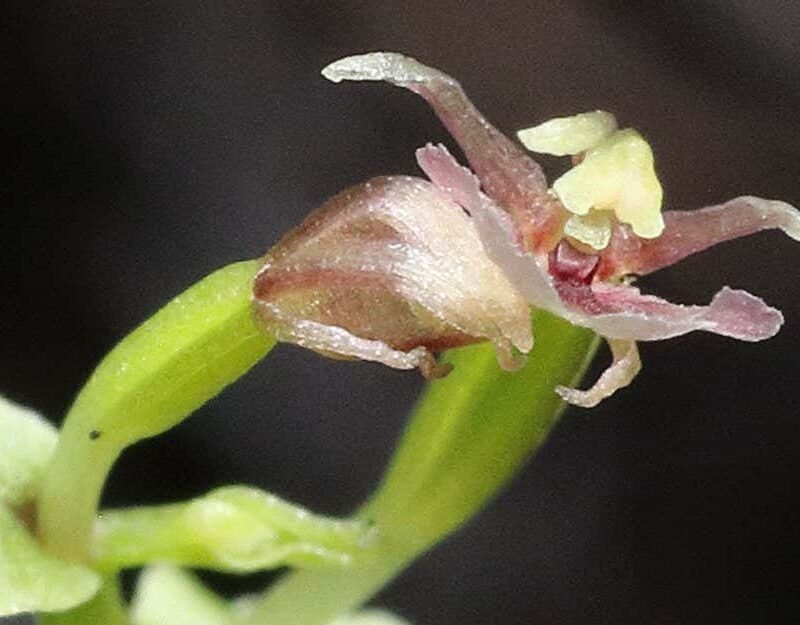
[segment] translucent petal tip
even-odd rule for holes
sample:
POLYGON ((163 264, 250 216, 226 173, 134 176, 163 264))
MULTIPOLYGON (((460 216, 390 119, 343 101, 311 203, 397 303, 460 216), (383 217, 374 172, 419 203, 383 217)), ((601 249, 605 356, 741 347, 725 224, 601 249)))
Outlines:
POLYGON ((397 83, 422 82, 443 76, 441 73, 421 63, 414 59, 395 52, 372 52, 348 57, 337 60, 325 67, 321 72, 326 79, 336 83, 346 80, 361 81, 379 81, 384 80, 397 83))
POLYGON ((569 117, 564 117, 552 119, 534 127, 521 130, 517 132, 518 138, 529 151, 550 154, 561 156, 578 154, 594 147, 614 132, 617 128, 617 122, 614 116, 610 113, 598 110, 569 117))
POLYGON ((794 206, 785 202, 777 200, 772 200, 751 196, 744 196, 736 199, 750 206, 752 211, 757 214, 766 227, 777 227, 784 231, 785 234, 796 241, 800 241, 800 211, 794 206), (770 222, 774 222, 773 226, 770 222))

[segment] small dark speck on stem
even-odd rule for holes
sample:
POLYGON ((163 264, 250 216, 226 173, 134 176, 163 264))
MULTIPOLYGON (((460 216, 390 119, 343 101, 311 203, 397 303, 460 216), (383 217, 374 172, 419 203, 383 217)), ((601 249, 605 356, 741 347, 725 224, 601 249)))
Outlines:
POLYGON ((89 434, 89 438, 92 440, 96 440, 100 438, 101 434, 101 431, 97 430, 92 430, 89 434))

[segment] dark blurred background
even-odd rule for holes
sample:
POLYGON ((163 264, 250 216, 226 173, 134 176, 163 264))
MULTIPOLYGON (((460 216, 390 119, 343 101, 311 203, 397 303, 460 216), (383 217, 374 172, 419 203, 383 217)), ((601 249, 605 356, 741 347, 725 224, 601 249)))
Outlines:
MULTIPOLYGON (((449 139, 425 105, 410 93, 382 85, 332 85, 318 75, 322 66, 343 55, 374 49, 401 50, 457 76, 478 106, 502 129, 510 131, 556 116, 598 108, 609 109, 652 140, 670 208, 692 208, 747 193, 800 202, 800 3, 729 0, 506 2, 306 2, 164 0, 160 2, 5 0, 1 6, 0 89, 3 152, 0 336, 1 392, 58 420, 95 364, 116 341, 179 291, 223 264, 260 255, 285 231, 335 191, 376 174, 416 172, 412 151, 427 141, 449 139)), ((402 576, 376 600, 421 625, 654 625, 779 624, 800 622, 800 579, 797 496, 800 467, 798 356, 800 352, 800 247, 774 232, 717 248, 643 282, 646 288, 677 301, 705 303, 721 284, 752 290, 785 312, 787 323, 776 339, 753 345, 702 334, 643 346, 644 370, 633 386, 592 411, 570 410, 526 470, 484 514, 402 576)), ((283 347, 176 430, 127 451, 109 481, 107 506, 186 499, 228 482, 250 482, 329 514, 347 513, 363 500, 379 477, 421 384, 419 376, 369 364, 332 362, 291 347, 283 347)), ((254 590, 268 579, 232 580, 212 575, 208 580, 226 593, 254 590)))

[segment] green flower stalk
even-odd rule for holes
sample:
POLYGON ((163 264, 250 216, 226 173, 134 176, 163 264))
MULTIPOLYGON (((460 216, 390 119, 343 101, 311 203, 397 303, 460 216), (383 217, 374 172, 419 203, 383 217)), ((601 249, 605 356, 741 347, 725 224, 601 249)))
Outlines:
POLYGON ((272 348, 274 340, 257 326, 250 311, 250 293, 252 280, 258 266, 256 260, 231 265, 210 275, 177 297, 126 338, 103 360, 79 395, 66 418, 53 459, 45 475, 38 503, 38 532, 44 546, 52 553, 69 561, 90 562, 90 534, 97 512, 101 490, 112 465, 124 448, 144 438, 154 436, 172 427, 248 370, 272 348))
POLYGON ((91 599, 101 586, 100 576, 87 567, 61 560, 42 550, 31 532, 35 509, 34 503, 39 490, 43 474, 57 442, 57 432, 49 423, 33 411, 22 407, 0 397, 0 516, 0 617, 26 612, 57 611, 70 609, 91 599))
POLYGON ((501 370, 489 345, 478 345, 449 352, 445 361, 454 368, 447 378, 431 382, 416 407, 382 484, 356 517, 372 524, 376 532, 371 558, 360 561, 346 573, 333 570, 301 571, 288 575, 263 597, 248 620, 248 625, 323 625, 338 615, 356 609, 420 555, 469 520, 495 496, 546 437, 565 406, 552 389, 558 384, 577 384, 598 343, 593 334, 543 312, 534 315, 539 337, 531 359, 521 370, 511 373, 501 370))

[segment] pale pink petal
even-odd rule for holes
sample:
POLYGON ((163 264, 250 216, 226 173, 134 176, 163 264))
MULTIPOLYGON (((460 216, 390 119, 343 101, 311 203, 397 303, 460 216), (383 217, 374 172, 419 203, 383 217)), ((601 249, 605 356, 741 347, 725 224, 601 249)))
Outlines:
POLYGON ((432 370, 428 353, 487 339, 495 344, 501 364, 511 369, 519 364, 515 349, 527 353, 532 346, 529 306, 484 252, 473 222, 460 207, 427 181, 408 177, 387 177, 373 180, 340 193, 316 211, 269 252, 254 285, 254 302, 263 324, 280 339, 304 345, 326 354, 376 360, 397 368, 419 366, 432 370))
POLYGON ((530 304, 557 314, 563 314, 565 309, 555 288, 551 277, 540 264, 535 255, 524 252, 516 241, 517 236, 510 218, 497 204, 480 192, 479 181, 470 170, 460 165, 443 145, 429 145, 417 150, 417 159, 421 168, 437 187, 468 211, 476 227, 486 254, 502 271, 506 277, 530 304))
POLYGON ((512 215, 527 245, 535 249, 552 247, 559 235, 563 219, 561 206, 547 193, 548 185, 540 166, 527 155, 524 150, 489 123, 470 101, 457 81, 440 71, 424 65, 409 57, 389 52, 376 52, 341 59, 323 69, 322 74, 331 81, 354 80, 384 81, 412 90, 426 100, 463 150, 472 168, 477 174, 486 193, 512 215))
POLYGON ((641 369, 641 363, 636 343, 635 341, 617 340, 609 340, 608 344, 612 355, 612 363, 589 390, 582 390, 561 386, 556 387, 556 391, 567 403, 586 408, 594 407, 604 399, 612 395, 619 389, 629 385, 641 369))
POLYGON ((725 287, 716 294, 709 306, 686 306, 671 303, 654 296, 643 295, 633 287, 596 283, 588 287, 579 287, 563 284, 559 285, 559 291, 571 310, 566 317, 575 324, 589 328, 606 338, 634 340, 662 340, 695 331, 706 331, 746 341, 759 341, 775 336, 783 322, 783 317, 780 311, 770 307, 761 299, 746 292, 725 287))
POLYGON ((656 239, 642 239, 634 235, 626 225, 617 227, 609 247, 603 253, 598 275, 601 279, 629 274, 644 275, 673 264, 688 256, 722 242, 749 235, 767 229, 780 229, 793 239, 800 241, 800 211, 784 202, 744 196, 729 201, 723 204, 692 211, 671 211, 664 213, 665 231, 656 239))

